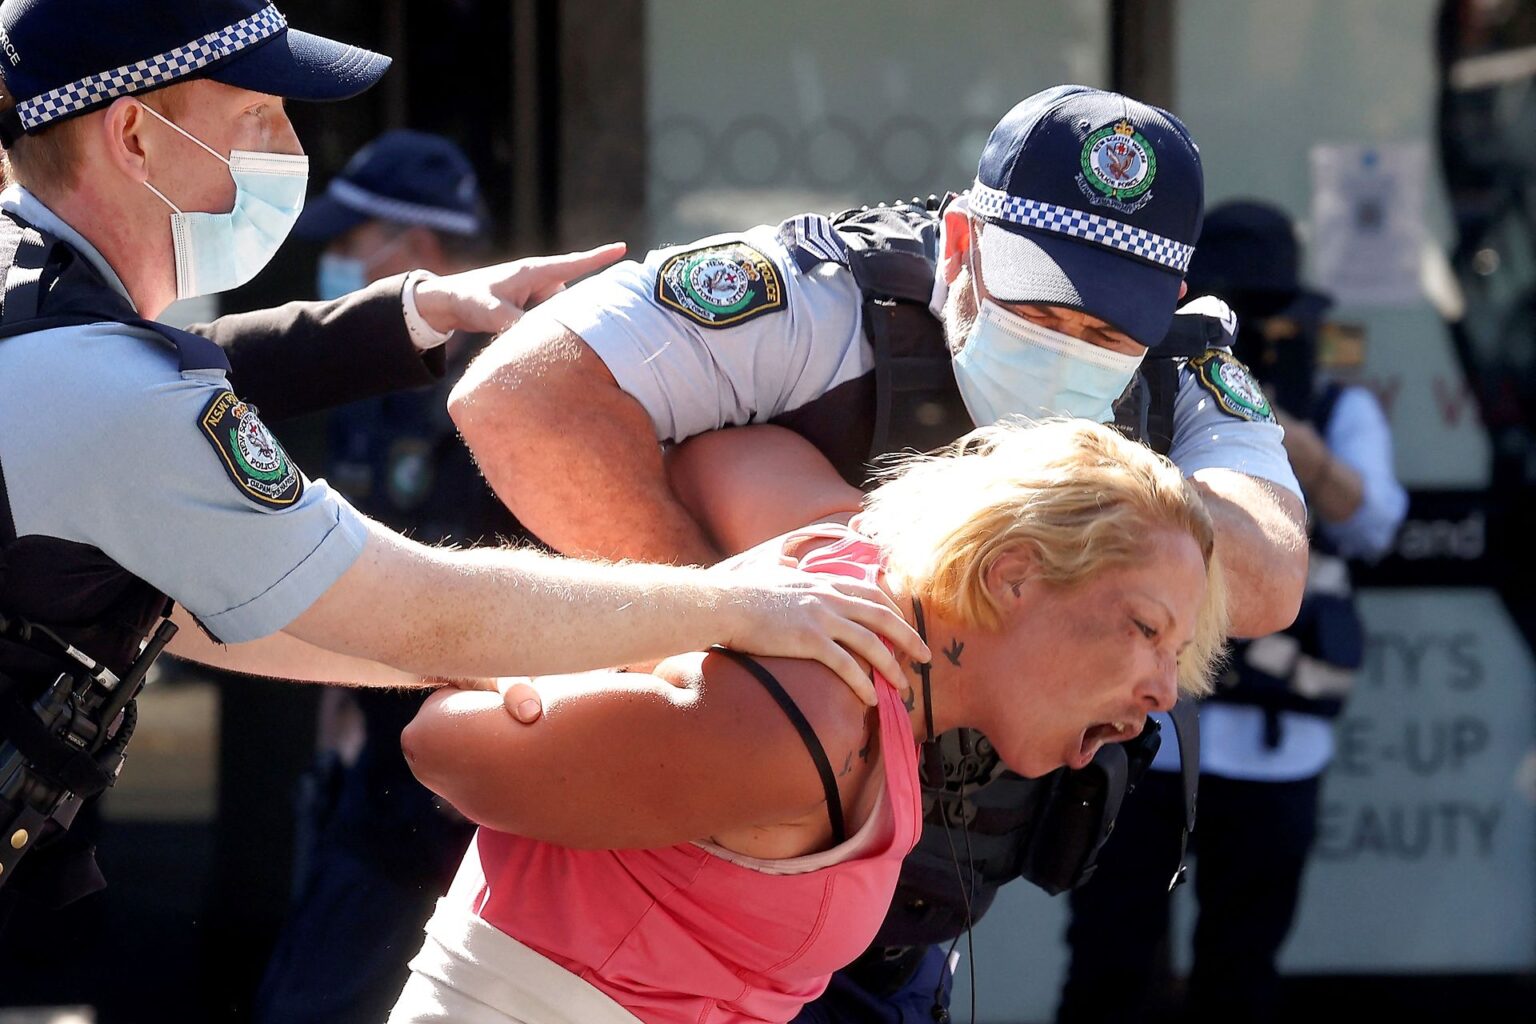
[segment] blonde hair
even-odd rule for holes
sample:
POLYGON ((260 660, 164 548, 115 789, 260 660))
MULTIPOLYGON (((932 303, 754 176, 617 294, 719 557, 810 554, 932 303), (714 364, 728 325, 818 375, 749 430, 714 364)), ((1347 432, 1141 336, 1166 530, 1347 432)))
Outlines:
POLYGON ((1003 625, 1000 609, 985 584, 985 576, 1001 555, 1024 545, 1032 549, 1046 584, 1069 588, 1106 569, 1134 564, 1145 557, 1148 532, 1163 527, 1186 533, 1196 541, 1205 562, 1207 584, 1191 644, 1179 660, 1179 687, 1187 695, 1205 695, 1221 659, 1227 631, 1225 590, 1214 547, 1214 526, 1199 494, 1171 462, 1106 426, 1082 419, 1055 419, 1032 424, 1008 421, 976 430, 935 454, 905 456, 883 474, 887 480, 867 497, 859 528, 885 549, 889 573, 936 611, 971 628, 997 630, 1003 625))

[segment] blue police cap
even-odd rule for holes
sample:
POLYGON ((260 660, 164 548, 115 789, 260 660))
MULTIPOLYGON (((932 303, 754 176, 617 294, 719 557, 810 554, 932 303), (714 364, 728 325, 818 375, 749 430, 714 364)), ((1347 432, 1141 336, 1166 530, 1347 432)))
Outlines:
POLYGON ((442 136, 410 130, 393 130, 380 136, 356 153, 339 175, 330 182, 324 194, 307 204, 295 228, 295 236, 317 242, 327 242, 372 219, 424 226, 455 235, 475 236, 484 229, 483 202, 474 168, 459 147, 442 136))
POLYGON ((1092 314, 1149 347, 1160 343, 1171 325, 1180 285, 1200 233, 1203 203, 1203 174, 1198 151, 1186 128, 1172 114, 1122 95, 1078 85, 1064 85, 1035 94, 1014 107, 993 130, 984 149, 969 200, 970 209, 986 222, 979 241, 981 273, 987 291, 997 300, 1066 306, 1092 314))
POLYGON ((339 100, 358 94, 373 84, 389 66, 388 57, 291 28, 275 6, 259 0, 6 0, 0 4, 0 74, 16 105, 0 117, 0 143, 8 144, 24 133, 34 133, 55 122, 94 110, 121 96, 140 93, 196 76, 251 90, 298 100, 339 100))

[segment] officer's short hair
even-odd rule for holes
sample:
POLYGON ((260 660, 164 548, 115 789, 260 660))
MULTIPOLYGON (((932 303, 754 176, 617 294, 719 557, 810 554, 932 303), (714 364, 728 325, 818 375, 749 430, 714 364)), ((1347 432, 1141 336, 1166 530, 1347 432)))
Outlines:
MULTIPOLYGON (((4 177, 7 184, 16 183, 43 194, 76 186, 81 160, 78 138, 92 120, 89 114, 55 121, 35 132, 18 137, 4 152, 4 177)), ((135 97, 168 117, 174 118, 181 83, 173 83, 167 87, 135 97)), ((0 111, 14 106, 14 100, 0 79, 0 111)))
POLYGON ((887 472, 887 480, 867 497, 859 528, 884 548, 889 572, 935 610, 974 629, 1001 629, 1001 613, 983 580, 1000 555, 1024 545, 1033 550, 1046 583, 1069 588, 1106 569, 1136 564, 1147 555, 1146 539, 1155 528, 1170 528, 1187 533, 1197 542, 1206 565, 1206 595, 1198 615, 1193 643, 1179 661, 1179 687, 1186 695, 1208 694, 1227 634, 1226 596, 1214 545, 1214 526, 1199 494, 1170 461, 1104 425, 1083 419, 1056 419, 1034 424, 1007 421, 971 432, 937 454, 905 456, 887 472))
MULTIPOLYGON (((53 123, 33 133, 18 138, 4 152, 4 176, 7 184, 17 183, 36 191, 40 188, 73 186, 79 167, 79 152, 76 140, 84 125, 84 118, 76 117, 53 123)), ((0 80, 0 111, 14 107, 14 99, 0 80)))

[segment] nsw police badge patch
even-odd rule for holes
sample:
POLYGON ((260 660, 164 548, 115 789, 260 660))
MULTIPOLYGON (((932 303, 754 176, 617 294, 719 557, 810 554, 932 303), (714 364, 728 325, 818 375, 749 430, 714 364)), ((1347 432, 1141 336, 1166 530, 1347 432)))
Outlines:
POLYGON ((1276 419, 1270 404, 1261 386, 1244 364, 1230 353, 1220 349, 1211 349, 1200 356, 1189 361, 1188 366, 1201 386, 1213 395, 1218 405, 1229 415, 1251 421, 1274 423, 1276 419))
POLYGON ((675 254, 663 264, 657 277, 656 300, 706 328, 721 328, 742 323, 755 317, 782 310, 785 305, 784 286, 777 267, 755 248, 740 242, 730 242, 675 254))
POLYGON ((292 506, 303 493, 303 478, 281 445, 259 418, 254 407, 240 400, 230 390, 223 390, 208 403, 199 419, 199 425, 217 453, 231 479, 244 495, 264 507, 280 509, 292 506))

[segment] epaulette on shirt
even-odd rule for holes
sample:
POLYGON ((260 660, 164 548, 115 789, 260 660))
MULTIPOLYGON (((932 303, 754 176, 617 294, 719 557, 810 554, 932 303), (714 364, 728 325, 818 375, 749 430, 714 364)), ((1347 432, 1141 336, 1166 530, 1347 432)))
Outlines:
POLYGON ((782 221, 776 236, 802 273, 810 270, 820 263, 831 262, 846 266, 848 262, 848 248, 833 226, 829 218, 820 214, 803 214, 782 221))

